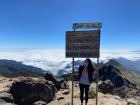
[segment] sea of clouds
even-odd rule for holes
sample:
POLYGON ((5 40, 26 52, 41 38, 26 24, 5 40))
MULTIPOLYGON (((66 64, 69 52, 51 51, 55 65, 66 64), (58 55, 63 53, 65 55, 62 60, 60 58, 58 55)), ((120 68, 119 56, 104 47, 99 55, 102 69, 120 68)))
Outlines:
MULTIPOLYGON (((57 70, 60 70, 64 68, 73 61, 72 60, 71 58, 66 58, 65 55, 65 49, 1 49, 0 52, 0 59, 5 59, 18 61, 24 63, 22 64, 30 65, 41 68, 44 70, 50 71, 54 73, 55 75, 57 72, 57 70)), ((100 58, 100 62, 106 62, 110 59, 114 58, 115 59, 124 58, 133 62, 140 61, 140 51, 124 50, 101 50, 100 58)), ((75 62, 77 60, 85 60, 80 58, 75 58, 75 62)), ((92 60, 96 62, 96 60, 95 58, 91 58, 92 60)), ((122 61, 121 59, 120 61, 122 61)))

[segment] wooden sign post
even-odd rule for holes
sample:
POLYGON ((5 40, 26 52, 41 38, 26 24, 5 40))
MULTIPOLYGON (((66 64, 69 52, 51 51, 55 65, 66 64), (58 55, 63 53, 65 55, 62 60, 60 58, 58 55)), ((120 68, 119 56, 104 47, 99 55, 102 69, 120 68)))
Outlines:
MULTIPOLYGON (((73 58, 72 61, 72 90, 71 101, 71 105, 73 105, 74 82, 74 58, 87 58, 91 57, 93 58, 97 58, 97 67, 98 69, 99 64, 100 50, 100 28, 102 27, 102 23, 100 22, 97 22, 93 23, 74 23, 73 26, 73 31, 67 31, 66 34, 66 57, 69 58, 73 58), (74 30, 81 28, 93 28, 97 30, 76 31, 74 30)), ((97 68, 96 76, 96 105, 98 105, 98 74, 97 68)))
POLYGON ((94 30, 92 31, 70 31, 66 32, 66 57, 75 57, 79 58, 83 57, 81 58, 86 57, 84 58, 90 57, 94 57, 98 58, 99 56, 99 50, 100 42, 99 44, 100 38, 100 30, 94 30))

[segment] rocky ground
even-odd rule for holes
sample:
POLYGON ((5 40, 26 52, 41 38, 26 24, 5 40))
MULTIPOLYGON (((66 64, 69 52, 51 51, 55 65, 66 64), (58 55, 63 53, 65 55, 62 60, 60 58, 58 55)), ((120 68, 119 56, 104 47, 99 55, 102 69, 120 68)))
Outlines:
POLYGON ((0 78, 0 92, 6 91, 10 88, 9 87, 11 84, 13 80, 9 78, 1 77, 0 78))
MULTIPOLYGON (((98 101, 98 105, 140 105, 140 99, 139 97, 127 98, 122 98, 116 95, 106 94, 100 93, 99 91, 98 96, 99 94, 98 101)), ((56 94, 56 96, 50 103, 46 104, 46 102, 40 100, 40 101, 34 103, 34 105, 71 105, 71 82, 68 82, 68 84, 70 88, 64 89, 60 89, 56 94)), ((10 102, 12 102, 12 96, 11 96, 8 94, 7 94, 9 90, 9 88, 14 80, 16 80, 19 78, 12 78, 0 77, 0 105, 15 105, 15 104, 10 102), (3 96, 6 100, 7 98, 7 102, 3 101, 3 96)), ((90 89, 90 94, 89 92, 90 97, 88 105, 95 105, 95 95, 96 97, 95 90, 95 84, 92 84, 92 87, 90 89)), ((75 82, 74 93, 74 105, 80 105, 79 94, 79 88, 77 84, 75 82)))
MULTIPOLYGON (((126 98, 124 99, 116 95, 105 94, 98 92, 98 105, 140 105, 140 98, 136 97, 138 98, 130 98, 126 99, 126 98)), ((63 94, 64 91, 67 91, 62 89, 57 93, 55 100, 48 104, 49 105, 71 105, 71 90, 70 88, 70 93, 68 94, 63 94)), ((93 105, 97 104, 94 102, 96 102, 95 98, 96 100, 95 96, 96 98, 95 89, 96 91, 95 86, 96 88, 95 84, 91 84, 93 85, 90 88, 90 92, 92 93, 88 95, 92 97, 90 97, 88 105, 93 105)), ((74 105, 80 105, 79 94, 79 87, 76 85, 75 84, 74 91, 74 105)), ((69 82, 70 87, 71 86, 71 82, 69 82)))

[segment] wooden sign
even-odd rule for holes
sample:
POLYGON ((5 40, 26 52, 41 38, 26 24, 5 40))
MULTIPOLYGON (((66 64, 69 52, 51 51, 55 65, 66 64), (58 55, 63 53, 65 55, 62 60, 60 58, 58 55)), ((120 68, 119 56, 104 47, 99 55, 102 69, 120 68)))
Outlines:
POLYGON ((66 57, 81 57, 85 58, 86 57, 90 57, 99 58, 100 54, 99 56, 100 48, 100 30, 94 30, 92 31, 70 31, 66 32, 66 57))
POLYGON ((100 22, 95 22, 93 23, 74 23, 73 25, 73 29, 84 28, 101 28, 102 27, 102 23, 100 22))

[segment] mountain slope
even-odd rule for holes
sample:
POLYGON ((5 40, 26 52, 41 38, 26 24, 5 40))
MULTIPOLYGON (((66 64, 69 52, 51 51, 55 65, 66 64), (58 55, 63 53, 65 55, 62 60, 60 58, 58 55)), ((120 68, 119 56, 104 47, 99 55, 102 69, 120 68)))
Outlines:
POLYGON ((16 76, 40 76, 45 74, 43 73, 47 72, 39 68, 27 65, 25 65, 20 62, 19 62, 12 60, 7 60, 3 59, 1 60, 0 61, 0 75, 7 76, 11 76, 9 77, 16 76))
POLYGON ((140 60, 138 59, 133 61, 131 60, 125 59, 127 58, 120 57, 116 59, 119 63, 126 67, 127 69, 132 70, 135 72, 136 72, 140 74, 140 60))
POLYGON ((113 59, 112 59, 105 65, 112 65, 117 71, 118 69, 117 73, 118 71, 118 74, 127 80, 134 84, 138 85, 140 88, 140 75, 131 70, 128 69, 124 66, 115 60, 113 59))

